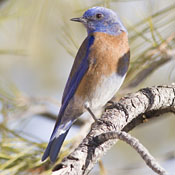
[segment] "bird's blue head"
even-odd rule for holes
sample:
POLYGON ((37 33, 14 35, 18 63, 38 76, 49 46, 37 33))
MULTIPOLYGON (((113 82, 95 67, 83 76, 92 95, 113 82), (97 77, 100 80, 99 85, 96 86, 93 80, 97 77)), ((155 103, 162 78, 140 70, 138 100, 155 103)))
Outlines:
POLYGON ((102 32, 107 33, 111 35, 119 35, 122 31, 127 32, 126 28, 123 25, 119 18, 115 12, 109 9, 102 7, 95 7, 88 9, 83 15, 83 16, 79 18, 73 18, 70 20, 83 23, 84 25, 87 29, 88 34, 94 32, 102 32))

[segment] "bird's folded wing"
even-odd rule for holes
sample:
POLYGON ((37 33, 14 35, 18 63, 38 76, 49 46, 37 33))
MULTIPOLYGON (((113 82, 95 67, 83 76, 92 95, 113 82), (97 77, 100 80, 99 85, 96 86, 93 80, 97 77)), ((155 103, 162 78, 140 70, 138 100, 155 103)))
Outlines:
POLYGON ((82 44, 77 54, 73 65, 68 79, 64 91, 62 99, 62 104, 64 103, 67 98, 68 100, 70 95, 71 97, 75 92, 75 91, 88 68, 88 59, 90 47, 92 46, 94 40, 94 36, 91 35, 87 37, 82 44), (74 87, 73 89, 71 88, 74 87))
POLYGON ((71 71, 67 82, 64 91, 62 99, 62 105, 58 116, 57 121, 55 125, 54 130, 52 134, 51 139, 53 138, 58 128, 61 121, 61 119, 66 108, 71 98, 72 98, 76 91, 80 83, 80 82, 87 71, 89 66, 88 58, 89 54, 90 47, 92 46, 94 40, 94 36, 92 35, 91 35, 87 37, 82 44, 78 52, 76 57, 71 71))

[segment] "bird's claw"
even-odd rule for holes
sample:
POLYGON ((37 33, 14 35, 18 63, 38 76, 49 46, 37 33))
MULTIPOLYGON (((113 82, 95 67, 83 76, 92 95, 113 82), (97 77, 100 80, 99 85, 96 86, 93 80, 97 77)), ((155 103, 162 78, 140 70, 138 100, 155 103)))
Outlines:
POLYGON ((123 111, 124 112, 126 117, 126 121, 128 121, 129 116, 128 112, 122 104, 117 102, 111 101, 107 102, 111 105, 107 105, 105 109, 105 111, 115 108, 118 110, 123 111))

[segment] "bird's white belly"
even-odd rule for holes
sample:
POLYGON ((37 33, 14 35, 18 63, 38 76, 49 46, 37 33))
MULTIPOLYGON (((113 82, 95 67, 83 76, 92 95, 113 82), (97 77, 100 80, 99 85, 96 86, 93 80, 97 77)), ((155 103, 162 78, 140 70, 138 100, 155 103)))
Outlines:
POLYGON ((100 82, 98 84, 95 91, 93 92, 91 100, 89 101, 90 107, 92 110, 96 110, 103 107, 116 93, 119 89, 123 82, 126 74, 122 77, 118 75, 117 74, 116 72, 109 77, 105 77, 107 76, 102 77, 100 82))

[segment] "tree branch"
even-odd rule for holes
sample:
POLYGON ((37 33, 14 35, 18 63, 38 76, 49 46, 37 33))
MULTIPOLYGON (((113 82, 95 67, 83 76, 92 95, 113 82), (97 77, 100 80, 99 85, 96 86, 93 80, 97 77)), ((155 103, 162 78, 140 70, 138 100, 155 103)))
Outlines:
POLYGON ((112 139, 119 139, 126 142, 127 143, 137 151, 148 166, 155 172, 162 175, 166 175, 167 173, 158 163, 145 147, 139 142, 139 140, 133 137, 129 134, 123 131, 119 131, 121 132, 111 132, 105 133, 95 137, 94 139, 100 144, 104 143, 104 142, 109 140, 112 139))
POLYGON ((175 112, 175 84, 168 86, 160 86, 149 88, 142 89, 136 93, 130 94, 124 97, 116 104, 112 105, 111 109, 108 108, 103 114, 101 118, 97 122, 92 124, 91 129, 89 133, 79 146, 60 163, 54 169, 53 175, 85 175, 89 173, 94 166, 97 161, 117 142, 117 139, 111 139, 101 144, 94 138, 102 134, 110 132, 118 132, 123 131, 128 132, 141 123, 145 122, 144 121, 168 112, 175 112))

